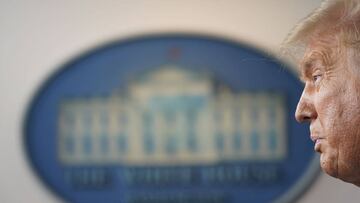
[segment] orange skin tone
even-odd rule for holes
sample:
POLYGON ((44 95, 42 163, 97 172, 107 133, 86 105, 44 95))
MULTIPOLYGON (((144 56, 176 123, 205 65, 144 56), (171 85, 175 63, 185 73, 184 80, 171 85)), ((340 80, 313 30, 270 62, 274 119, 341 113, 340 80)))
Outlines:
POLYGON ((336 36, 326 35, 309 41, 307 49, 299 66, 301 74, 301 79, 305 85, 303 92, 298 104, 295 115, 298 122, 310 122, 310 137, 315 142, 314 150, 320 153, 320 164, 322 169, 327 173, 332 176, 354 184, 360 187, 360 72, 355 73, 355 70, 360 68, 350 64, 347 59, 347 48, 339 46, 339 40, 336 36))

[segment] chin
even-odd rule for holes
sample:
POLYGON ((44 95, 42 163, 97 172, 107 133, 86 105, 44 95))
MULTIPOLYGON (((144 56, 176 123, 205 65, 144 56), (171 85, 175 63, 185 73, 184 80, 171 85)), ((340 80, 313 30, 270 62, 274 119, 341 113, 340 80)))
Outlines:
POLYGON ((322 170, 328 174, 329 175, 335 178, 339 178, 337 170, 333 168, 327 166, 323 166, 323 164, 321 164, 321 166, 322 170))
POLYGON ((328 154, 322 153, 320 157, 320 165, 323 171, 327 173, 329 175, 333 177, 338 178, 338 170, 337 161, 336 157, 332 156, 333 157, 326 155, 328 154))

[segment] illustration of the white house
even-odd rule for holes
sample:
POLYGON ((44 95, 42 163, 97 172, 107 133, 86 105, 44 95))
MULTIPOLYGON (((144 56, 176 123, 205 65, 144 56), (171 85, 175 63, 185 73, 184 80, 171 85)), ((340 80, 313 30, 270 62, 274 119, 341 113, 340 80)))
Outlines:
POLYGON ((96 164, 100 165, 111 164, 138 165, 150 164, 154 165, 189 164, 209 164, 221 161, 271 161, 284 159, 287 153, 286 122, 286 105, 284 95, 274 92, 234 92, 226 85, 219 82, 212 75, 171 65, 165 65, 134 78, 121 91, 115 90, 106 97, 95 95, 84 98, 64 98, 59 105, 58 132, 58 153, 61 163, 73 165, 88 164, 96 164))

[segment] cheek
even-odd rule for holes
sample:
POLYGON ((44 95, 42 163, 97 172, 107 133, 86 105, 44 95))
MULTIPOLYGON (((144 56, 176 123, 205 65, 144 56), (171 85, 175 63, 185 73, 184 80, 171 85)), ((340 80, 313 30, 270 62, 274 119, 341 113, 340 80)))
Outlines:
POLYGON ((344 98, 342 102, 339 102, 340 106, 338 107, 336 113, 333 112, 334 117, 332 123, 328 126, 329 134, 328 144, 332 150, 337 152, 337 162, 338 171, 340 178, 347 178, 353 176, 357 173, 360 166, 360 103, 356 101, 358 99, 351 98, 351 94, 350 96, 344 98))
MULTIPOLYGON (((360 170, 359 172, 360 164, 360 140, 359 131, 357 127, 356 129, 352 130, 352 134, 347 134, 346 136, 341 143, 339 147, 338 164, 338 169, 339 177, 344 180, 346 181, 353 182, 354 178, 358 183, 360 179, 360 170)), ((354 125, 353 128, 355 128, 354 125)))
MULTIPOLYGON (((332 100, 328 99, 322 106, 324 109, 319 117, 323 130, 325 136, 329 144, 329 148, 335 151, 343 151, 346 153, 347 150, 349 150, 349 146, 352 138, 354 134, 353 130, 355 125, 353 124, 354 119, 357 120, 354 116, 355 116, 352 112, 347 111, 345 106, 343 102, 338 100, 332 100)), ((356 117, 360 117, 356 115, 356 117)))
POLYGON ((344 84, 339 82, 338 86, 322 90, 321 95, 318 95, 315 105, 318 115, 318 121, 320 122, 322 135, 326 137, 326 146, 324 146, 324 153, 321 154, 321 167, 329 174, 333 176, 338 177, 344 180, 350 180, 352 176, 353 178, 358 176, 360 181, 360 121, 360 85, 353 85, 349 83, 344 84))
POLYGON ((322 127, 322 129, 325 133, 324 136, 328 137, 338 133, 335 132, 341 130, 342 123, 339 123, 339 117, 343 117, 343 110, 341 107, 340 103, 336 98, 329 96, 325 97, 323 97, 317 100, 315 100, 315 105, 319 122, 322 127))
MULTIPOLYGON (((344 127, 342 132, 343 134, 341 140, 337 141, 340 149, 340 153, 341 159, 348 163, 355 164, 356 162, 360 162, 360 129, 359 124, 360 126, 360 120, 358 116, 355 116, 358 118, 352 117, 353 119, 348 122, 344 127)), ((360 163, 355 165, 360 166, 360 163)))
POLYGON ((329 87, 319 92, 315 99, 315 106, 318 116, 319 121, 325 132, 326 132, 325 137, 334 136, 341 137, 346 134, 346 131, 349 130, 348 123, 353 123, 353 119, 360 120, 360 105, 358 103, 354 104, 354 98, 352 98, 354 94, 350 94, 349 89, 336 87, 332 87, 328 83, 329 87), (357 110, 359 113, 355 113, 357 110), (355 105, 357 105, 357 109, 355 105))

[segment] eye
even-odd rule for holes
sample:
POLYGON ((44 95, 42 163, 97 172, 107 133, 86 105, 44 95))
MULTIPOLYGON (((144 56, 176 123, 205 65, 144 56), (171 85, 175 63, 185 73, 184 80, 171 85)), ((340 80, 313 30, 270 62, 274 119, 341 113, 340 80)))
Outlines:
POLYGON ((317 75, 313 75, 313 81, 315 82, 321 78, 321 75, 319 74, 317 75))
POLYGON ((316 83, 321 80, 322 76, 322 74, 320 73, 316 73, 312 75, 312 82, 316 83))

